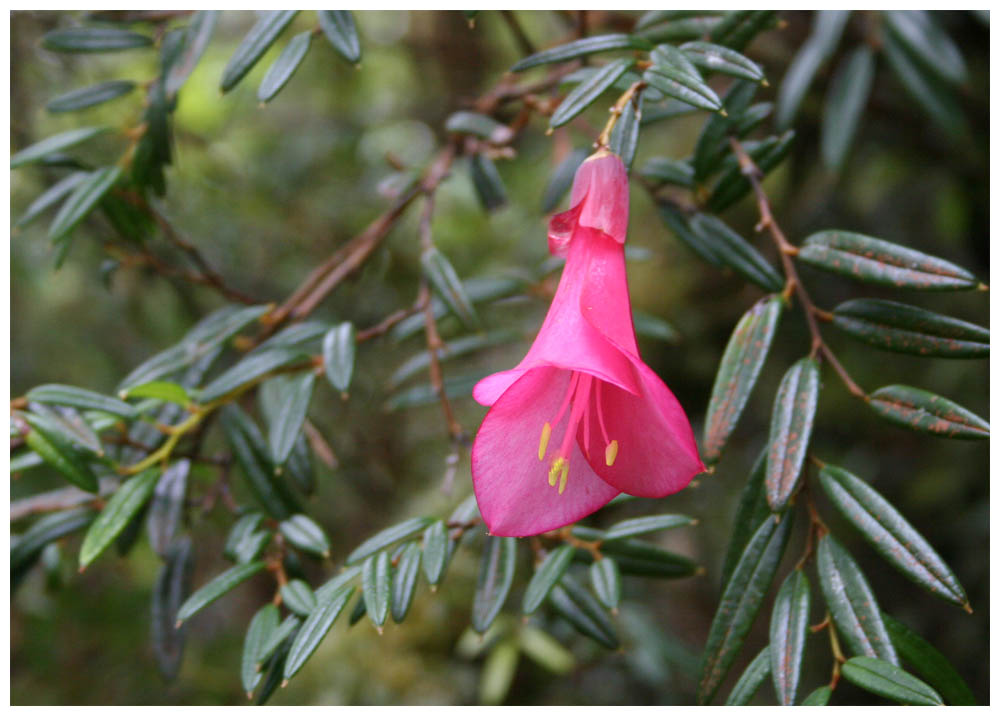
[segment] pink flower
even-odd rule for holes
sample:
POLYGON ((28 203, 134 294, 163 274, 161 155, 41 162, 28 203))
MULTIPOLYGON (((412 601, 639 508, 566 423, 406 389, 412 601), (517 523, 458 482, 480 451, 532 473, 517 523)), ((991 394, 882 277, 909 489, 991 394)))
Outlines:
POLYGON ((472 476, 479 509, 492 535, 530 536, 568 525, 596 511, 621 492, 642 497, 661 497, 680 491, 703 469, 687 416, 668 388, 640 358, 633 328, 624 257, 629 205, 627 175, 619 157, 601 150, 583 163, 575 177, 569 210, 553 217, 549 225, 549 251, 568 258, 551 307, 529 352, 516 368, 488 376, 475 385, 474 399, 490 408, 478 432, 472 450, 472 476))

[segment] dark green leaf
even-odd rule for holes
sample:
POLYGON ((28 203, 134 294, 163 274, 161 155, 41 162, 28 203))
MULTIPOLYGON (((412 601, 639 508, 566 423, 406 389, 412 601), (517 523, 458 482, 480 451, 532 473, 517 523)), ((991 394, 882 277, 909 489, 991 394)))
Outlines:
POLYGON ((85 389, 72 386, 55 384, 45 384, 32 389, 26 395, 29 400, 41 403, 69 406, 85 410, 95 410, 112 414, 130 420, 136 418, 137 412, 134 407, 120 400, 113 398, 85 389))
POLYGON ((820 66, 826 61, 836 48, 850 14, 850 10, 831 10, 815 12, 812 34, 802 46, 789 65, 778 92, 776 116, 776 126, 782 130, 787 129, 792 123, 805 96, 820 66))
POLYGON ((643 79, 652 87, 658 90, 667 96, 675 98, 693 106, 710 111, 717 111, 722 109, 722 104, 715 92, 703 81, 690 76, 685 72, 666 65, 654 65, 644 72, 643 79))
POLYGON ((713 114, 704 122, 695 147, 692 163, 695 180, 702 181, 714 171, 720 162, 731 150, 725 138, 732 132, 747 110, 758 87, 755 83, 738 81, 734 83, 722 100, 726 114, 718 113, 713 114))
POLYGON ((49 156, 86 141, 108 130, 108 127, 83 127, 53 135, 30 146, 13 155, 10 160, 10 168, 15 168, 42 160, 49 156))
POLYGON ((702 79, 701 73, 689 57, 679 49, 669 44, 659 44, 650 54, 650 60, 654 66, 660 66, 672 69, 689 77, 696 82, 701 83, 702 79))
POLYGON ((65 177, 38 196, 28 207, 25 212, 17 221, 14 228, 18 229, 28 225, 46 211, 57 203, 79 185, 89 174, 77 171, 65 177))
POLYGON ((10 456, 9 471, 12 474, 20 472, 46 463, 38 454, 30 450, 26 450, 10 456))
POLYGON ((620 602, 622 588, 620 571, 614 558, 605 555, 603 558, 593 563, 590 568, 591 585, 600 602, 607 608, 615 610, 620 602))
POLYGON ((777 24, 777 13, 773 11, 755 11, 731 11, 725 15, 719 23, 712 28, 710 35, 712 42, 719 43, 735 50, 741 50, 762 31, 777 24))
POLYGON ((645 163, 639 171, 641 177, 657 184, 671 184, 690 188, 693 184, 694 171, 690 164, 683 160, 670 159, 663 157, 654 157, 645 163))
POLYGON ((169 97, 173 97, 194 70, 208 45, 215 28, 220 11, 210 10, 196 12, 192 17, 191 21, 186 29, 183 44, 165 77, 165 92, 169 97))
POLYGON ((346 558, 346 565, 352 565, 358 563, 375 553, 402 540, 413 536, 423 531, 434 520, 426 517, 415 517, 381 531, 361 544, 346 558))
POLYGON ((883 52, 889 66, 910 96, 930 117, 936 123, 954 139, 960 136, 967 128, 966 122, 961 106, 951 88, 942 82, 933 74, 928 73, 907 51, 893 33, 886 33, 883 37, 883 52))
POLYGON ((96 52, 115 52, 152 46, 154 41, 148 36, 122 29, 101 27, 77 27, 61 30, 54 30, 43 36, 41 43, 44 48, 57 52, 81 53, 96 52))
MULTIPOLYGON (((437 352, 438 361, 442 363, 454 358, 488 347, 509 343, 521 337, 520 332, 509 330, 499 330, 487 333, 467 335, 455 339, 442 346, 437 352)), ((423 351, 408 359, 393 373, 388 382, 389 388, 396 388, 430 366, 430 351, 423 351)), ((636 330, 640 332, 637 325, 636 330)))
MULTIPOLYGON (((734 165, 722 175, 713 188, 707 204, 710 211, 720 213, 751 191, 751 184, 743 174, 738 164, 734 165)), ((780 164, 790 151, 795 135, 794 131, 790 130, 777 137, 773 137, 760 143, 756 150, 747 150, 749 154, 764 175, 780 164)))
POLYGON ((709 465, 717 461, 742 412, 759 376, 776 332, 783 306, 781 296, 775 295, 763 298, 740 319, 726 347, 716 375, 707 412, 703 449, 704 458, 709 465))
POLYGON ((173 543, 165 555, 165 563, 161 568, 153 588, 151 624, 152 647, 159 671, 167 682, 175 679, 180 669, 185 641, 185 627, 175 628, 178 609, 189 592, 193 563, 192 544, 190 538, 185 536, 173 543))
POLYGON ((298 632, 302 621, 299 617, 289 614, 281 623, 262 643, 260 649, 258 656, 258 665, 261 665, 277 652, 279 652, 279 647, 286 646, 290 646, 290 637, 298 632))
POLYGON ((654 12, 675 13, 664 20, 662 16, 649 20, 645 26, 636 25, 636 36, 658 43, 667 42, 674 42, 698 39, 707 35, 720 23, 722 11, 655 11, 646 14, 651 17, 654 12))
POLYGON ((25 443, 47 463, 64 475, 71 483, 87 491, 96 493, 98 489, 98 482, 86 459, 76 451, 74 447, 45 421, 36 416, 22 415, 32 429, 25 435, 25 443))
POLYGON ((60 207, 48 230, 48 238, 54 242, 64 239, 98 204, 120 178, 122 170, 120 166, 101 168, 89 174, 73 191, 60 207))
MULTIPOLYGON (((697 573, 698 567, 690 558, 667 551, 656 545, 636 539, 623 539, 601 544, 601 554, 614 557, 622 573, 667 579, 688 577, 697 573)), ((605 532, 585 527, 573 527, 573 535, 580 539, 603 542, 605 532)), ((593 562, 593 556, 589 551, 579 550, 576 558, 586 562, 593 562)))
POLYGON ((449 545, 450 541, 447 528, 442 520, 436 520, 427 527, 423 534, 423 570, 428 582, 433 588, 440 583, 449 560, 449 545))
POLYGON ((670 344, 680 343, 681 337, 676 328, 661 318, 633 309, 633 322, 636 334, 642 337, 658 340, 670 344))
POLYGON ((317 12, 320 27, 335 50, 351 64, 359 64, 361 57, 360 42, 352 13, 346 10, 324 10, 317 12))
POLYGON ((725 703, 726 706, 739 706, 748 705, 760 686, 771 674, 772 668, 771 650, 770 646, 765 646, 750 663, 738 679, 725 703))
POLYGON ((215 401, 252 383, 271 372, 294 362, 308 358, 308 354, 298 348, 293 347, 279 348, 257 349, 249 354, 202 389, 201 400, 206 403, 215 401))
POLYGON ((301 550, 324 558, 329 557, 330 546, 328 539, 320 526, 306 515, 302 514, 296 514, 279 524, 279 531, 291 545, 301 550))
POLYGON ((515 538, 487 536, 484 544, 473 604, 471 624, 473 629, 481 634, 486 632, 502 608, 510 591, 515 573, 517 544, 515 538))
POLYGON ((873 50, 868 45, 861 45, 838 65, 828 90, 823 116, 821 136, 821 155, 829 168, 839 169, 843 164, 852 141, 871 90, 875 72, 875 59, 873 50))
POLYGON ((367 613, 372 622, 380 634, 387 616, 389 607, 392 575, 390 559, 387 552, 383 551, 367 558, 362 567, 362 580, 364 600, 367 613))
POLYGON ((877 657, 895 664, 898 660, 881 618, 877 602, 860 568, 849 554, 831 535, 827 534, 820 539, 817 554, 817 566, 822 590, 836 627, 846 642, 850 652, 855 654, 877 657))
POLYGON ((303 434, 300 434, 293 444, 292 452, 285 466, 285 472, 298 489, 306 495, 312 495, 315 491, 316 486, 315 475, 315 469, 312 452, 303 434))
POLYGON ((178 611, 177 618, 178 625, 192 617, 213 602, 264 569, 265 563, 260 561, 235 566, 218 575, 200 588, 185 601, 178 611))
POLYGON ((72 408, 65 407, 51 408, 41 403, 31 402, 29 405, 33 415, 42 427, 70 442, 71 444, 80 448, 85 452, 100 456, 104 456, 104 449, 96 432, 88 421, 81 417, 77 411, 72 408))
POLYGON ((187 406, 192 403, 192 398, 185 388, 177 383, 166 381, 151 381, 119 392, 120 398, 149 398, 172 403, 182 406, 187 406))
POLYGON ((630 170, 637 150, 642 117, 643 95, 639 96, 626 104, 612 131, 609 143, 610 150, 621 158, 626 170, 630 170))
POLYGON ((238 84, 276 40, 298 13, 294 9, 283 11, 268 11, 264 12, 242 41, 231 57, 223 73, 220 87, 223 92, 227 92, 238 84))
POLYGON ((821 686, 810 693, 801 703, 802 706, 825 706, 827 705, 832 694, 832 689, 828 686, 821 686))
POLYGON ((808 579, 802 569, 796 569, 786 579, 779 590, 773 606, 769 630, 771 671, 775 692, 781 705, 794 705, 801 672, 805 643, 809 625, 810 587, 808 579))
POLYGON ((542 200, 541 209, 542 213, 549 213, 554 210, 571 187, 576 173, 580 166, 589 154, 587 149, 575 149, 563 159, 553 172, 550 178, 542 200))
POLYGON ((967 80, 967 69, 959 49, 938 24, 933 13, 922 11, 884 11, 882 15, 888 30, 923 68, 937 75, 941 80, 956 85, 964 84, 967 80))
POLYGON ((883 611, 882 616, 884 624, 899 655, 907 662, 934 688, 939 692, 950 705, 976 705, 975 699, 968 686, 946 657, 920 636, 883 611))
POLYGON ((464 288, 449 260, 437 248, 432 246, 424 251, 421 256, 421 262, 425 274, 439 294, 449 306, 453 312, 469 329, 476 329, 479 325, 479 320, 471 301, 465 292, 464 288))
POLYGON ((694 64, 706 70, 756 82, 761 82, 765 80, 762 68, 757 64, 740 53, 725 47, 704 42, 695 41, 683 44, 680 48, 694 64))
POLYGON ((509 127, 486 115, 469 111, 459 111, 450 115, 445 122, 445 131, 463 134, 469 134, 483 138, 494 144, 507 144, 514 136, 514 132, 509 127))
POLYGON ((944 705, 940 695, 925 683, 907 673, 894 664, 875 658, 860 656, 849 659, 842 667, 841 673, 844 678, 862 689, 905 705, 944 705))
POLYGON ((124 482, 113 495, 88 530, 82 544, 79 557, 80 569, 84 569, 105 550, 130 521, 145 505, 156 485, 159 475, 158 469, 150 469, 124 482))
POLYGON ((768 502, 773 512, 780 512, 785 509, 798 486, 813 427, 820 389, 819 364, 814 358, 806 357, 795 363, 784 375, 775 398, 768 443, 768 457, 765 480, 768 502))
POLYGON ((688 516, 676 514, 663 514, 627 519, 617 523, 605 531, 604 541, 613 541, 661 530, 677 528, 696 524, 696 520, 688 516))
POLYGON ((239 518, 230 530, 225 543, 223 553, 226 558, 236 561, 241 550, 241 546, 250 536, 254 534, 264 518, 263 514, 256 511, 252 511, 239 518))
POLYGON ((605 612, 601 604, 566 573, 559 584, 554 586, 549 593, 549 602, 558 614, 564 618, 582 634, 591 638, 609 649, 618 649, 619 642, 612 623, 605 612))
POLYGON ((505 187, 493 161, 480 152, 469 157, 469 166, 473 185, 483 207, 488 211, 496 210, 506 204, 507 200, 505 187))
POLYGON ((757 529, 744 550, 724 591, 709 632, 702 663, 697 696, 698 704, 706 704, 711 701, 740 650, 773 579, 789 536, 792 521, 790 513, 779 518, 768 516, 757 529))
POLYGON ((522 608, 523 613, 527 615, 533 614, 546 598, 549 592, 565 573, 569 566, 574 554, 574 546, 563 544, 549 552, 537 567, 525 591, 522 608))
POLYGON ((833 312, 833 324, 853 337, 873 346, 887 350, 918 355, 951 358, 985 358, 989 356, 990 334, 987 328, 905 304, 879 299, 854 299, 838 305, 833 312))
POLYGON ((283 676, 286 681, 294 676, 309 658, 329 631, 335 621, 354 592, 354 587, 349 587, 340 590, 325 600, 321 601, 302 625, 291 645, 283 671, 283 676))
POLYGON ((354 368, 356 340, 353 324, 349 322, 342 322, 329 330, 325 335, 323 341, 323 357, 324 367, 327 378, 333 387, 344 393, 349 387, 354 368))
POLYGON ((946 438, 979 440, 989 438, 989 424, 967 409, 947 399, 924 390, 904 385, 890 385, 878 389, 869 396, 869 406, 887 420, 907 429, 946 438))
POLYGON ((554 128, 564 125, 586 109, 597 100, 599 96, 613 85, 633 64, 633 60, 619 59, 610 62, 603 66, 587 80, 579 84, 564 98, 550 118, 550 127, 554 128))
POLYGON ((300 435, 312 395, 316 375, 309 370, 301 374, 293 376, 275 376, 261 385, 258 394, 264 416, 268 426, 268 441, 271 457, 276 467, 284 465, 291 453, 296 439, 300 435))
POLYGON ((91 107, 115 99, 131 92, 135 87, 135 82, 118 80, 103 82, 66 93, 54 98, 47 103, 46 107, 49 112, 56 113, 75 111, 91 107))
MULTIPOLYGON (((486 303, 511 296, 522 292, 527 289, 528 283, 523 278, 513 277, 479 277, 462 281, 463 287, 470 300, 475 304, 486 303)), ((416 314, 402 321, 394 327, 391 333, 394 340, 398 342, 424 330, 425 317, 421 314, 416 314)), ((445 316, 448 311, 446 304, 436 296, 432 296, 431 305, 435 319, 439 320, 445 316)))
POLYGON ((421 549, 414 541, 405 545, 401 554, 392 579, 391 612, 394 621, 400 623, 404 620, 410 608, 415 592, 420 569, 421 555, 421 549))
POLYGON ((249 487, 260 504, 275 519, 284 520, 289 518, 295 510, 295 501, 283 484, 275 478, 274 472, 265 455, 267 449, 259 432, 248 416, 234 404, 229 404, 221 412, 221 423, 223 431, 249 487))
POLYGON ((767 502, 764 481, 767 451, 766 447, 761 452, 754 464, 747 482, 742 491, 736 512, 732 524, 731 536, 727 549, 722 572, 721 584, 723 588, 728 584, 732 573, 755 529, 771 512, 767 502))
POLYGON ((305 31, 294 36, 289 42, 275 61, 270 67, 262 80, 256 96, 260 102, 265 103, 274 98, 290 79, 308 52, 312 35, 312 31, 305 31))
POLYGON ((780 291, 784 284, 782 277, 772 265, 748 242, 726 225, 720 218, 707 214, 696 214, 689 222, 690 229, 698 237, 709 252, 714 255, 717 264, 731 268, 737 273, 767 291, 773 292, 780 291))
POLYGON ((147 520, 147 527, 150 544, 157 554, 165 559, 175 536, 178 532, 183 514, 188 478, 190 470, 190 460, 181 459, 174 462, 164 470, 155 486, 147 520))
MULTIPOLYGON (((301 616, 309 616, 317 606, 317 600, 310 586, 304 581, 300 579, 294 579, 281 586, 280 593, 284 604, 292 611, 301 616)), ((277 626, 277 620, 275 620, 275 629, 277 626)))
POLYGON ((279 621, 279 610, 274 604, 267 604, 257 611, 250 623, 244 639, 241 663, 241 680, 243 688, 249 699, 263 675, 258 669, 259 657, 262 647, 278 627, 279 621))
POLYGON ((264 705, 283 682, 284 684, 283 673, 291 646, 291 639, 287 639, 280 643, 274 652, 262 667, 267 672, 256 698, 255 705, 264 705))
POLYGON ((47 545, 90 524, 98 514, 87 506, 49 514, 42 517, 23 533, 16 535, 18 539, 10 544, 10 567, 12 572, 29 567, 47 545))
POLYGON ((649 44, 641 38, 624 34, 608 34, 584 38, 536 53, 517 62, 509 71, 518 72, 537 66, 565 61, 588 55, 612 50, 635 49, 649 49, 649 44))

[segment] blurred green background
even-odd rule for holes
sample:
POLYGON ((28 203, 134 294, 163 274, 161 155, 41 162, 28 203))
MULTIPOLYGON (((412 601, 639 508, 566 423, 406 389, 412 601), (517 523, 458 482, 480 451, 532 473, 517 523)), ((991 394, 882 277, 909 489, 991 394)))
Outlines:
MULTIPOLYGON (((387 151, 419 170, 444 140, 443 120, 497 82, 521 53, 499 12, 481 12, 473 28, 459 12, 356 12, 363 48, 362 65, 355 70, 318 37, 306 60, 276 100, 259 108, 254 90, 279 49, 274 47, 237 89, 221 97, 217 83, 230 54, 254 20, 252 13, 225 12, 206 54, 180 94, 164 211, 232 285, 264 301, 282 301, 314 266, 383 211, 397 172, 385 161, 387 151)), ((988 27, 968 13, 945 13, 940 20, 964 53, 972 77, 961 99, 969 132, 953 139, 929 123, 882 64, 846 168, 837 177, 819 163, 818 132, 828 69, 821 73, 800 114, 794 151, 766 183, 781 225, 794 243, 822 228, 842 228, 899 242, 966 266, 988 283, 988 27)), ((179 679, 166 685, 158 675, 149 643, 149 598, 159 561, 143 539, 126 560, 108 554, 81 576, 74 573, 78 537, 63 542, 61 576, 55 583, 38 568, 11 597, 11 702, 15 704, 233 704, 243 702, 238 671, 243 633, 254 610, 272 595, 267 578, 258 577, 200 615, 191 626, 179 679)), ((557 623, 546 625, 573 656, 568 673, 558 676, 524 656, 505 702, 542 704, 691 703, 698 657, 717 602, 719 575, 736 499, 767 434, 772 397, 785 368, 809 349, 800 312, 788 313, 761 380, 717 472, 658 506, 639 500, 597 515, 598 524, 658 509, 697 516, 699 527, 664 534, 662 545, 697 559, 707 574, 675 583, 629 578, 620 621, 625 648, 609 654, 557 623)), ((976 611, 970 617, 913 586, 889 567, 824 503, 824 517, 860 562, 883 607, 934 643, 968 680, 981 703, 988 703, 988 444, 930 439, 896 429, 862 407, 826 369, 812 452, 868 480, 906 515, 955 570, 976 611)), ((83 225, 67 262, 55 272, 42 221, 11 238, 11 396, 56 381, 109 392, 130 369, 173 342, 222 300, 210 290, 175 283, 141 269, 121 268, 102 281, 104 223, 95 219, 83 225)), ((464 453, 449 492, 443 491, 451 450, 437 404, 393 413, 383 409, 392 372, 424 348, 420 334, 399 343, 387 337, 360 346, 354 387, 346 402, 325 384, 317 389, 310 414, 336 452, 340 468, 323 471, 310 513, 328 530, 336 561, 376 530, 414 514, 445 514, 472 489, 464 453)), ((476 550, 462 549, 436 595, 421 587, 409 619, 379 637, 366 620, 349 629, 342 620, 290 686, 274 695, 273 704, 476 703, 485 659, 465 632, 476 570, 476 550)), ((628 265, 633 307, 671 322, 682 337, 676 345, 641 339, 643 357, 674 391, 700 434, 715 370, 733 325, 761 292, 701 262, 664 229, 647 194, 634 183, 629 244, 649 252, 628 265)), ((438 192, 433 238, 463 277, 529 274, 546 258, 545 219, 539 207, 557 140, 586 148, 594 137, 573 128, 549 138, 537 117, 516 143, 517 157, 496 162, 510 196, 507 206, 490 215, 480 208, 463 159, 438 192)), ((81 13, 15 12, 11 16, 11 146, 15 150, 62 130, 85 124, 136 125, 142 113, 139 93, 72 116, 47 114, 45 101, 66 91, 106 79, 148 80, 155 72, 153 53, 83 56, 57 55, 39 48, 39 38, 50 29, 79 23, 81 13)), ((412 209, 360 273, 336 290, 315 316, 368 326, 414 300, 419 279, 418 210, 412 209)), ((949 361, 879 353, 827 328, 826 336, 854 378, 868 390, 895 382, 927 388, 988 418, 988 361, 949 361)), ((446 377, 478 376, 512 366, 522 355, 547 309, 544 300, 527 298, 497 302, 482 312, 488 329, 514 328, 524 340, 444 364, 446 377)), ((987 294, 899 294, 802 269, 802 277, 822 308, 859 295, 893 298, 987 325, 987 294)), ((808 13, 781 13, 786 25, 761 36, 746 53, 763 64, 772 83, 757 98, 771 100, 792 55, 809 32, 808 13)), ((703 114, 646 126, 635 166, 652 156, 686 157, 693 147, 703 114)), ((232 519, 219 510, 194 520, 197 586, 223 569, 221 546, 232 519)), ((12 218, 61 175, 57 169, 33 167, 11 173, 12 218)), ((528 37, 541 48, 569 32, 562 13, 517 12, 528 37)), ((825 633, 809 638, 803 693, 829 678, 825 633)), ((11 482, 12 499, 61 485, 58 477, 39 469, 11 482)), ((726 222, 750 239, 757 209, 747 199, 726 213, 726 222)), ((110 135, 81 148, 79 155, 105 161, 121 149, 122 140, 110 135)), ((471 435, 485 411, 467 397, 456 402, 461 423, 471 435)), ((732 674, 738 674, 767 638, 762 616, 732 674)), ((836 693, 835 704, 871 700, 846 683, 836 693)), ((840 48, 843 53, 866 29, 855 17, 840 48)), ((303 12, 283 37, 314 25, 313 13, 303 12)), ((590 12, 591 27, 614 27, 617 17, 590 12)), ((585 120, 599 128, 607 104, 598 101, 585 120)), ((505 628, 530 644, 516 615, 505 628)), ((318 583, 334 566, 308 565, 318 583)), ((450 319, 441 323, 446 338, 462 332, 450 319)), ((223 448, 213 433, 208 452, 223 448)), ((774 258, 767 240, 755 244, 774 258)))

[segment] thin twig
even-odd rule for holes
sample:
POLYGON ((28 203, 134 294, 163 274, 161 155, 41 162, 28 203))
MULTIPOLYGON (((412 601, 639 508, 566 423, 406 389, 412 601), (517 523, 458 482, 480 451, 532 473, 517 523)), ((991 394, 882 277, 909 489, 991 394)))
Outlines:
POLYGON ((506 23, 514 36, 521 52, 526 55, 534 55, 536 50, 511 10, 501 10, 500 13, 503 19, 506 23))

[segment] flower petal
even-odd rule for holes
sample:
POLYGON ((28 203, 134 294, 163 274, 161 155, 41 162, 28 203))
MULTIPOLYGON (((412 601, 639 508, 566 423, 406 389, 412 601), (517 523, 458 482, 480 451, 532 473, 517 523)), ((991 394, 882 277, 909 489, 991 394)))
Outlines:
POLYGON ((567 389, 570 372, 550 367, 541 367, 527 371, 502 394, 487 414, 477 434, 472 453, 472 476, 479 509, 491 533, 500 536, 529 536, 570 524, 592 513, 616 496, 619 492, 594 474, 575 441, 569 460, 569 475, 565 492, 560 495, 557 488, 547 484, 550 461, 562 439, 558 425, 549 442, 549 451, 544 461, 539 461, 537 452, 542 426, 554 416, 567 389))
POLYGON ((621 245, 625 243, 628 223, 629 205, 628 176, 622 161, 617 155, 599 152, 583 162, 576 175, 571 196, 571 207, 581 203, 582 207, 578 220, 580 226, 590 228, 603 233, 621 245))

